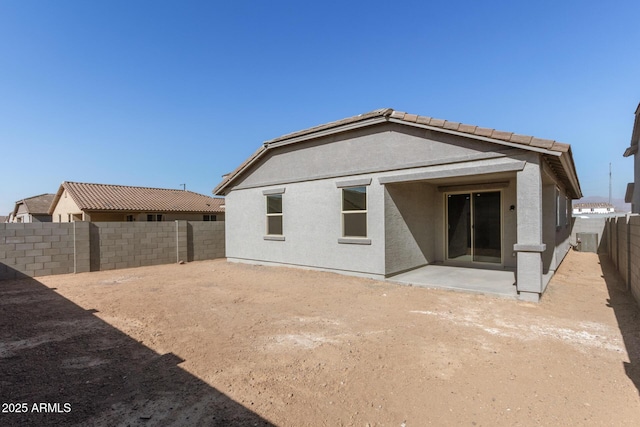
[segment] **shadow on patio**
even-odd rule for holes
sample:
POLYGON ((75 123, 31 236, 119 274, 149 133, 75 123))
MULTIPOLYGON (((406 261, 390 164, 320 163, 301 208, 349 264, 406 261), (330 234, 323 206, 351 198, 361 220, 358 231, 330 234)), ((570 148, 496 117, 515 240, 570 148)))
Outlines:
POLYGON ((606 254, 599 254, 599 258, 604 278, 608 289, 609 297, 607 305, 613 309, 619 326, 630 361, 624 363, 625 372, 635 385, 636 389, 640 392, 640 309, 630 293, 626 289, 624 282, 616 270, 615 267, 606 254))
MULTIPOLYGON (((268 426, 272 424, 178 366, 183 360, 171 353, 159 354, 93 315, 94 310, 85 310, 34 279, 25 278, 0 282, 0 402, 19 405, 26 413, 0 413, 0 426, 33 425, 43 426, 82 425, 185 425, 222 426, 235 425, 268 426)), ((15 412, 16 407, 3 408, 15 412)))

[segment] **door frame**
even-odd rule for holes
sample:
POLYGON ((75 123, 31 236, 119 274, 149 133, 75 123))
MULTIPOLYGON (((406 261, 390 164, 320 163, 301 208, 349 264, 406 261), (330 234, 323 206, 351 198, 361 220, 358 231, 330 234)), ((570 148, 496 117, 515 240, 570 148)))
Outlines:
POLYGON ((444 247, 443 258, 445 263, 453 265, 476 266, 480 265, 487 266, 504 267, 504 260, 505 256, 504 245, 504 211, 503 207, 504 201, 504 193, 502 188, 487 188, 480 190, 462 189, 454 191, 447 191, 443 193, 443 208, 444 212, 443 221, 443 241, 444 247), (499 208, 500 216, 500 262, 473 261, 473 257, 474 247, 473 243, 474 239, 474 231, 472 226, 471 233, 471 260, 461 260, 451 259, 448 257, 449 253, 448 218, 448 196, 456 194, 467 194, 471 195, 470 208, 471 225, 473 225, 473 216, 474 212, 473 193, 487 193, 490 192, 498 192, 500 195, 500 204, 499 208))

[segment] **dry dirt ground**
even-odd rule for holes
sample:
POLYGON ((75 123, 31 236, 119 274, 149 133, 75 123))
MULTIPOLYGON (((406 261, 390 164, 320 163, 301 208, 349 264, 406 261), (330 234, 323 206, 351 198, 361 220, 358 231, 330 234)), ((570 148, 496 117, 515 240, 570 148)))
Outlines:
POLYGON ((640 314, 608 262, 594 254, 570 252, 538 305, 465 293, 405 286, 314 271, 233 264, 221 260, 0 282, 0 425, 179 426, 183 425, 378 426, 471 425, 640 425, 640 314))

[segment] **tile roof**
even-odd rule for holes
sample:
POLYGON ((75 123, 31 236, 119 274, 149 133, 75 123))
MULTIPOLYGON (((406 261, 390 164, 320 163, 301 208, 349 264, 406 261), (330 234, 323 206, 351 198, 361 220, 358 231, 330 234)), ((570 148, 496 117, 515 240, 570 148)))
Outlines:
POLYGON ((333 128, 374 118, 382 117, 412 123, 454 131, 503 141, 533 147, 543 148, 548 150, 566 152, 570 146, 553 140, 545 139, 503 131, 455 122, 424 116, 406 113, 389 108, 379 109, 366 113, 317 126, 285 135, 279 137, 265 142, 267 146, 271 144, 333 128))
POLYGON ((36 196, 30 197, 16 202, 16 210, 13 212, 17 212, 17 206, 20 204, 24 204, 28 213, 33 214, 47 214, 51 204, 55 197, 55 194, 46 193, 36 196))
POLYGON ((81 210, 85 211, 131 211, 154 212, 168 212, 219 213, 224 212, 224 199, 211 197, 189 191, 182 190, 114 185, 68 182, 63 182, 50 209, 50 213, 65 189, 81 210))
POLYGON ((590 203, 579 203, 573 204, 573 208, 576 209, 606 208, 610 208, 613 209, 614 207, 613 205, 605 202, 592 202, 590 203))
POLYGON ((231 173, 224 176, 222 182, 213 190, 213 194, 223 194, 225 187, 264 154, 268 149, 287 144, 346 130, 352 128, 387 122, 395 122, 424 127, 450 133, 456 133, 507 145, 519 147, 543 153, 556 153, 557 158, 547 158, 549 164, 561 180, 565 181, 572 190, 574 198, 580 198, 581 196, 570 145, 551 140, 471 125, 397 111, 391 108, 383 108, 355 116, 335 121, 284 135, 267 141, 250 157, 231 173), (558 158, 563 158, 564 162, 558 158))

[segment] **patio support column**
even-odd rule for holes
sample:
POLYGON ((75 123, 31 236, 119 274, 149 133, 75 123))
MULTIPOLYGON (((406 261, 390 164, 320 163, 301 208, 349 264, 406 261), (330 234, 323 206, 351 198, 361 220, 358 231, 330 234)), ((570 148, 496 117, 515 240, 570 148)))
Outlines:
POLYGON ((520 298, 529 301, 538 301, 543 289, 542 254, 546 247, 542 239, 543 234, 542 207, 542 182, 540 156, 534 152, 526 154, 526 164, 523 170, 517 172, 517 242, 514 246, 514 250, 517 254, 517 272, 516 283, 520 298))

